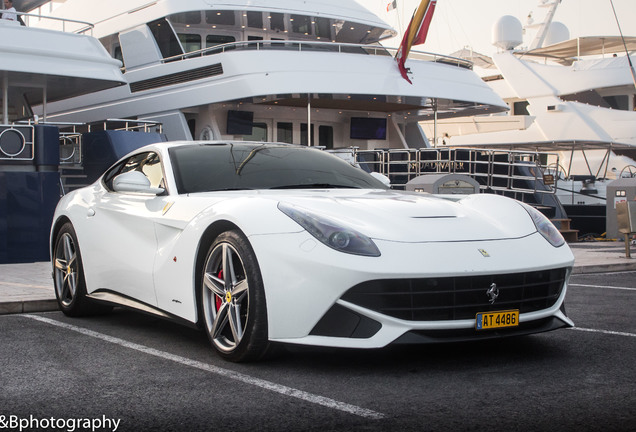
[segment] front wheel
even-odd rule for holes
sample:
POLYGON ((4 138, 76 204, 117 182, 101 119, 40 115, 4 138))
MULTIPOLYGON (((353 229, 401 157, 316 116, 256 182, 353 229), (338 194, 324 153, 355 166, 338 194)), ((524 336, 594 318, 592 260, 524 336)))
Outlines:
POLYGON ((267 352, 269 345, 268 341, 266 304, 263 283, 256 257, 248 241, 243 234, 237 231, 228 231, 218 236, 209 249, 205 259, 201 281, 201 294, 203 318, 206 332, 213 346, 223 358, 236 362, 251 361, 261 359, 267 352))

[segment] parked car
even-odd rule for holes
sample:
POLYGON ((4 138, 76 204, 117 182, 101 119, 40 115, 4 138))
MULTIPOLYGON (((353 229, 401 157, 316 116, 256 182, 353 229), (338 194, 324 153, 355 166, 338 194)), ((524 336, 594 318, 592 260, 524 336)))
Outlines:
POLYGON ((539 211, 515 200, 488 194, 439 196, 392 190, 369 174, 324 151, 308 147, 270 143, 228 142, 173 142, 144 146, 121 159, 93 184, 63 196, 57 207, 51 232, 51 250, 56 295, 62 312, 71 316, 89 314, 110 305, 122 305, 204 328, 213 346, 223 358, 236 362, 260 359, 276 343, 376 349, 389 344, 473 340, 541 332, 574 325, 566 316, 563 304, 574 257, 558 231, 539 211))

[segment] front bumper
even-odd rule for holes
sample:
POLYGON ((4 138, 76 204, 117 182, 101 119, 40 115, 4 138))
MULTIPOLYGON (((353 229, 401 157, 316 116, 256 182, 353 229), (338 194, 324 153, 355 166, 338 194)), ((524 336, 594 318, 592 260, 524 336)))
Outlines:
MULTIPOLYGON (((252 236, 250 240, 257 256, 263 277, 266 294, 270 340, 279 342, 337 347, 370 348, 382 347, 394 342, 413 343, 447 340, 467 340, 539 332, 573 324, 561 310, 573 261, 572 253, 567 246, 556 248, 551 246, 537 233, 518 239, 456 242, 402 243, 375 240, 382 254, 378 258, 354 256, 334 251, 314 240, 309 234, 302 232, 293 234, 252 236), (345 295, 351 288, 369 281, 436 278, 466 278, 519 273, 538 272, 551 269, 563 269, 561 287, 553 302, 542 309, 525 312, 521 309, 518 327, 504 330, 481 332, 474 331, 475 319, 464 314, 457 319, 420 320, 387 313, 378 308, 357 304, 345 295)), ((488 285, 482 287, 485 295, 488 285)))

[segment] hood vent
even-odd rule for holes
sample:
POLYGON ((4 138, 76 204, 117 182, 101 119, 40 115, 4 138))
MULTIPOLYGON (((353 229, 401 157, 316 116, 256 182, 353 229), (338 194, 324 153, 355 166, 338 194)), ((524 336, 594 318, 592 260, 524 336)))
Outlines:
POLYGON ((223 70, 221 62, 216 64, 207 66, 182 72, 175 73, 141 81, 130 83, 130 88, 132 93, 178 84, 214 76, 223 74, 223 70))

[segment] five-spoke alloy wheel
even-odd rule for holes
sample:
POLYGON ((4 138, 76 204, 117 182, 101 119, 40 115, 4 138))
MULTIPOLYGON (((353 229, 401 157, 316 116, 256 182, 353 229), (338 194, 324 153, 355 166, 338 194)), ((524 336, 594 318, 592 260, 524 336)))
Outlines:
POLYGON ((256 360, 262 357, 268 349, 266 307, 262 280, 255 256, 246 238, 239 231, 229 231, 220 235, 212 244, 207 254, 203 268, 201 288, 202 311, 206 331, 212 344, 222 357, 232 361, 243 361, 256 360))

